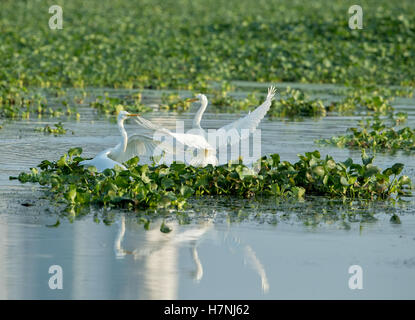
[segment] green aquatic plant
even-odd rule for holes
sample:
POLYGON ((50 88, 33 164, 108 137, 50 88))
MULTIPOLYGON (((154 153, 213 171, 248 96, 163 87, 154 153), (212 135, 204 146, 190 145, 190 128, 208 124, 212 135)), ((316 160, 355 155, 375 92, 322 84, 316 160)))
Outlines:
POLYGON ((228 91, 213 90, 210 95, 210 103, 214 106, 214 110, 221 112, 237 112, 250 110, 251 108, 259 106, 262 102, 261 101, 255 92, 249 93, 242 99, 238 99, 230 95, 228 91))
POLYGON ((402 124, 406 122, 408 118, 408 114, 405 112, 398 112, 395 114, 390 114, 390 118, 392 119, 396 126, 402 124))
POLYGON ((133 210, 151 208, 171 208, 182 209, 191 198, 203 196, 229 196, 242 198, 265 197, 273 197, 281 199, 302 199, 306 196, 322 196, 330 198, 371 199, 392 199, 396 196, 410 196, 411 180, 406 176, 400 176, 404 164, 397 163, 383 171, 373 164, 373 158, 363 154, 362 164, 354 163, 351 158, 339 163, 328 156, 322 160, 318 151, 310 152, 299 156, 299 162, 280 161, 278 153, 259 159, 255 166, 256 171, 240 162, 214 167, 210 165, 202 168, 190 166, 180 163, 174 163, 169 166, 164 165, 150 166, 146 164, 140 165, 137 157, 125 162, 128 169, 124 170, 117 166, 99 173, 92 167, 85 169, 79 165, 82 148, 73 148, 55 162, 45 160, 36 168, 32 168, 30 172, 21 172, 18 177, 10 177, 23 183, 32 182, 47 187, 47 194, 52 198, 69 206, 88 206, 92 204, 133 210))
POLYGON ((161 111, 162 110, 171 111, 180 111, 178 112, 190 110, 191 102, 186 100, 186 99, 181 98, 179 94, 177 93, 171 93, 169 94, 163 93, 161 98, 162 102, 160 106, 161 111))
POLYGON ((108 0, 68 1, 64 3, 64 29, 51 32, 48 23, 38 23, 47 18, 50 3, 29 0, 25 1, 3 1, 0 19, 2 28, 0 58, 0 79, 21 79, 26 86, 145 88, 154 89, 160 88, 198 90, 208 87, 210 81, 222 81, 243 80, 263 82, 291 82, 360 84, 375 83, 386 85, 414 86, 415 72, 414 47, 415 5, 412 0, 402 0, 397 3, 384 0, 363 2, 364 11, 372 13, 365 16, 365 30, 349 30, 348 25, 347 6, 341 1, 328 2, 323 0, 308 2, 297 0, 283 0, 276 3, 266 0, 193 1, 181 0, 141 0, 137 3, 126 0, 112 1, 108 0), (29 11, 31 19, 26 18, 29 11))
MULTIPOLYGON (((267 114, 270 117, 324 117, 326 114, 326 109, 322 101, 318 99, 310 99, 302 90, 288 88, 282 92, 278 92, 277 98, 273 100, 271 107, 267 114)), ((212 92, 211 104, 215 106, 216 110, 223 112, 233 112, 246 111, 253 107, 261 104, 261 97, 256 92, 252 92, 242 99, 236 99, 226 91, 214 90, 212 92)))
MULTIPOLYGON (((333 137, 329 139, 324 139, 316 140, 316 143, 323 145, 333 145, 339 147, 343 147, 361 149, 368 149, 380 151, 396 152, 396 151, 401 150, 411 152, 415 151, 415 129, 411 129, 410 127, 396 128, 387 125, 385 121, 381 120, 377 117, 360 122, 360 128, 349 128, 347 131, 351 133, 333 137)), ((392 120, 396 123, 399 124, 408 116, 400 112, 397 117, 392 120)))
POLYGON ((269 113, 268 113, 270 117, 296 117, 300 116, 317 117, 322 117, 326 116, 326 109, 323 103, 320 99, 310 99, 303 91, 296 89, 291 89, 289 86, 285 91, 281 93, 281 98, 274 100, 270 109, 269 113))
POLYGON ((340 113, 349 113, 359 108, 381 114, 387 114, 393 112, 394 108, 390 105, 390 99, 385 98, 381 96, 356 96, 352 97, 348 97, 338 102, 333 102, 329 107, 329 111, 336 111, 340 113))
POLYGON ((75 114, 78 120, 80 116, 75 107, 69 105, 66 101, 62 101, 62 106, 59 105, 52 108, 49 104, 45 94, 35 89, 30 91, 28 88, 24 87, 22 81, 17 81, 10 83, 4 81, 0 81, 0 117, 10 119, 27 119, 33 116, 40 118, 44 116, 55 117, 60 117, 64 115, 69 116, 75 114))
POLYGON ((132 112, 139 113, 143 113, 151 111, 153 109, 141 103, 142 97, 141 93, 136 93, 136 94, 122 98, 118 97, 111 97, 107 95, 105 97, 99 96, 94 101, 89 104, 91 108, 97 109, 101 113, 109 115, 114 115, 118 114, 121 110, 128 110, 132 112))
MULTIPOLYGON (((55 124, 55 128, 54 128, 49 125, 48 124, 43 127, 40 127, 33 129, 38 132, 42 132, 46 134, 52 134, 56 136, 66 134, 67 130, 67 129, 64 128, 62 122, 58 122, 60 123, 55 124)), ((73 130, 72 133, 73 134, 74 134, 73 130)))
POLYGON ((392 99, 395 97, 405 97, 409 98, 413 97, 413 95, 415 88, 413 87, 400 87, 384 86, 376 84, 364 84, 366 85, 351 86, 348 95, 357 97, 358 96, 381 96, 387 99, 392 99))
POLYGON ((339 101, 332 102, 328 107, 328 111, 335 111, 344 114, 351 114, 357 110, 362 110, 384 115, 393 113, 394 109, 391 102, 395 96, 399 94, 396 90, 392 90, 384 87, 366 86, 361 86, 359 87, 354 87, 348 90, 345 97, 339 101))
POLYGON ((29 95, 27 88, 24 87, 21 81, 17 81, 16 83, 12 84, 2 81, 0 84, 0 117, 13 119, 16 118, 29 118, 31 113, 43 114, 46 113, 53 114, 53 110, 46 108, 46 99, 39 94, 29 95))

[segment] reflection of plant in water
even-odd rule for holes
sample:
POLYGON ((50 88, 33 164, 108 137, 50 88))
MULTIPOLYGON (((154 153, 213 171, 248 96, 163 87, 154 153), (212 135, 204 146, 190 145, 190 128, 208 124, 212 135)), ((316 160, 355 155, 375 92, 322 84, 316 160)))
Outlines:
MULTIPOLYGON (((356 200, 352 201, 348 200, 338 201, 340 200, 325 200, 321 201, 321 199, 312 198, 305 202, 300 204, 292 204, 285 209, 286 211, 295 212, 296 218, 307 226, 312 226, 336 224, 345 229, 350 229, 351 223, 371 223, 377 221, 377 216, 381 216, 385 214, 391 217, 390 218, 391 222, 393 222, 402 207, 406 203, 401 201, 395 202, 374 201, 356 200)), ((284 218, 289 219, 286 215, 284 218)))
POLYGON ((59 206, 52 210, 58 217, 56 223, 47 227, 60 227, 59 219, 67 219, 72 222, 76 219, 81 219, 92 216, 94 222, 110 226, 120 218, 120 214, 128 215, 128 219, 146 230, 169 228, 169 233, 178 227, 174 225, 204 224, 207 220, 215 223, 234 224, 246 223, 275 225, 299 223, 309 227, 334 226, 341 229, 349 230, 353 224, 359 224, 361 229, 364 224, 377 222, 380 217, 388 217, 391 223, 401 223, 399 216, 407 207, 408 203, 403 200, 376 201, 357 199, 331 199, 314 196, 306 197, 302 200, 259 197, 254 202, 248 199, 242 199, 229 196, 213 196, 188 199, 187 208, 179 210, 169 209, 147 209, 129 213, 117 210, 108 210, 104 208, 72 206, 64 207, 59 206))
POLYGON ((398 215, 407 204, 404 200, 390 201, 374 201, 357 199, 353 200, 349 199, 331 199, 313 196, 307 197, 302 201, 298 201, 293 199, 279 199, 261 198, 254 202, 247 200, 242 200, 229 197, 223 198, 218 197, 198 199, 192 201, 186 211, 190 217, 189 221, 196 221, 215 215, 215 221, 219 222, 238 223, 244 222, 276 225, 280 223, 301 223, 307 226, 335 225, 341 228, 348 229, 352 223, 369 223, 376 222, 379 216, 385 215, 390 217, 390 222, 395 222, 399 219, 398 215))

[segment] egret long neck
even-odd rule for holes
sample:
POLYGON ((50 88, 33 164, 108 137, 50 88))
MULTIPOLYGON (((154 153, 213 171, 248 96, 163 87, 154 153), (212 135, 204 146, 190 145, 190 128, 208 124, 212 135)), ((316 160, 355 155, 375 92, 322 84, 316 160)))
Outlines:
POLYGON ((128 139, 127 133, 124 127, 124 119, 120 119, 117 124, 122 137, 121 145, 123 152, 125 152, 127 147, 128 139))
POLYGON ((197 112, 193 120, 193 128, 200 128, 201 130, 200 121, 201 123, 201 119, 207 107, 208 103, 207 99, 204 95, 201 99, 201 106, 197 112))

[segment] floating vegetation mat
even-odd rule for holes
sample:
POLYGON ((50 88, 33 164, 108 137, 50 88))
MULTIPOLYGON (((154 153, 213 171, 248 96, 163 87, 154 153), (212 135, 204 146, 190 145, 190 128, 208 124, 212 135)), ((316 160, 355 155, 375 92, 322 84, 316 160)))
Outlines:
POLYGON ((10 82, 3 80, 0 83, 0 118, 9 119, 27 119, 33 116, 40 118, 44 116, 49 117, 57 117, 75 115, 77 120, 81 117, 75 106, 69 106, 68 101, 62 98, 62 96, 67 96, 65 90, 57 89, 50 89, 48 93, 48 97, 60 97, 62 99, 52 107, 45 94, 36 89, 29 89, 23 85, 22 80, 10 82))
MULTIPOLYGON (((415 130, 409 127, 397 128, 388 126, 386 122, 376 117, 375 118, 360 122, 360 128, 349 128, 350 134, 347 134, 326 139, 317 140, 316 143, 323 145, 332 145, 340 147, 345 147, 353 149, 368 149, 380 151, 386 151, 392 153, 402 150, 406 152, 415 152, 415 130)), ((396 123, 404 122, 406 118, 405 114, 395 119, 396 123)))
MULTIPOLYGON (((56 124, 55 123, 55 128, 51 127, 50 125, 46 125, 43 127, 41 127, 35 128, 35 131, 40 132, 42 132, 46 134, 52 134, 56 136, 59 135, 63 135, 67 133, 67 129, 64 128, 62 123, 60 122, 56 124)), ((74 134, 73 130, 72 133, 73 134, 74 134)))
POLYGON ((401 174, 404 164, 396 163, 392 167, 382 170, 373 164, 373 158, 363 153, 362 164, 354 163, 352 159, 341 162, 334 161, 332 157, 321 158, 318 151, 310 152, 299 156, 299 161, 295 163, 280 160, 279 154, 275 154, 261 158, 252 168, 245 165, 241 161, 215 167, 210 166, 199 168, 175 162, 169 166, 140 164, 137 157, 126 162, 127 170, 118 167, 99 173, 93 168, 84 169, 80 164, 82 148, 72 148, 56 162, 45 160, 36 168, 32 168, 30 172, 21 172, 18 177, 10 177, 23 183, 32 182, 44 186, 48 198, 72 208, 95 206, 133 210, 170 208, 177 210, 184 209, 190 200, 205 196, 229 196, 241 199, 271 197, 279 199, 301 200, 308 196, 323 196, 330 199, 391 200, 410 195, 412 186, 410 178, 401 174))
POLYGON ((363 30, 351 30, 348 25, 349 17, 347 11, 351 4, 340 1, 317 0, 308 2, 297 0, 270 1, 266 0, 209 0, 143 0, 137 1, 121 0, 57 1, 53 3, 63 7, 63 29, 51 30, 48 23, 50 16, 48 12, 51 2, 27 1, 2 1, 0 24, 2 28, 0 54, 0 77, 7 80, 20 79, 28 86, 59 86, 78 87, 87 86, 137 88, 204 89, 209 81, 240 80, 267 82, 348 83, 354 84, 375 83, 387 85, 414 85, 415 73, 415 38, 413 34, 415 26, 415 3, 411 0, 395 2, 384 0, 359 2, 365 13, 363 30))

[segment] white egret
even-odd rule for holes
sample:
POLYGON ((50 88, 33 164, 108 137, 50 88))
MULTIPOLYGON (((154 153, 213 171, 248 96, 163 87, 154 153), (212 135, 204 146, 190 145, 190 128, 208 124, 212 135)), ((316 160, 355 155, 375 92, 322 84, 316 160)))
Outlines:
MULTIPOLYGON (((171 137, 181 144, 193 150, 203 151, 202 156, 196 156, 191 159, 190 164, 194 166, 205 166, 208 164, 217 165, 216 149, 210 144, 204 136, 200 134, 186 133, 175 133, 168 129, 159 126, 140 116, 137 116, 136 122, 143 127, 157 133, 166 135, 171 137)), ((157 139, 152 140, 157 142, 157 139)))
MULTIPOLYGON (((174 138, 179 142, 191 149, 201 150, 205 152, 200 153, 190 161, 190 164, 196 166, 205 166, 208 164, 217 165, 218 161, 216 154, 216 148, 221 146, 212 146, 208 141, 208 133, 201 127, 200 122, 208 104, 208 100, 206 96, 202 94, 198 94, 195 99, 190 99, 186 101, 199 101, 201 105, 194 118, 191 133, 175 133, 165 128, 163 128, 137 115, 137 123, 147 129, 166 134, 174 138)), ((245 116, 231 123, 222 127, 218 130, 220 135, 227 137, 231 136, 230 132, 236 134, 238 139, 243 139, 247 137, 246 133, 252 133, 257 127, 268 111, 276 92, 276 88, 272 85, 268 90, 266 100, 252 112, 250 112, 245 116)), ((229 139, 223 139, 224 143, 229 143, 229 139)))
MULTIPOLYGON (((95 166, 99 172, 101 172, 108 168, 113 168, 117 165, 124 169, 126 168, 121 163, 126 161, 136 156, 150 154, 154 154, 155 148, 162 143, 144 135, 135 134, 128 138, 127 132, 124 127, 124 122, 127 118, 140 116, 137 114, 132 114, 125 111, 120 111, 117 118, 117 122, 118 128, 121 134, 121 140, 115 147, 107 149, 99 153, 91 160, 84 160, 78 164, 89 167, 90 166, 95 166)), ((163 146, 163 150, 167 151, 169 146, 163 146)))
MULTIPOLYGON (((165 128, 163 128, 143 118, 138 114, 132 114, 122 110, 118 115, 117 123, 121 136, 121 141, 115 147, 107 149, 97 154, 93 159, 80 162, 80 165, 87 166, 95 166, 100 173, 108 168, 113 168, 117 165, 124 169, 126 168, 121 164, 135 156, 148 155, 155 155, 155 151, 161 151, 167 153, 173 153, 172 146, 153 137, 138 134, 128 137, 127 133, 124 127, 124 121, 130 117, 136 117, 136 122, 146 129, 159 132, 172 137, 177 141, 191 150, 202 151, 190 160, 190 164, 194 166, 205 166, 209 164, 217 165, 216 148, 221 146, 214 146, 208 142, 208 137, 207 133, 200 125, 201 119, 207 107, 208 103, 207 97, 203 94, 199 94, 193 99, 187 101, 200 101, 201 105, 194 118, 191 133, 175 133, 165 128)), ((252 112, 241 118, 219 129, 222 130, 221 134, 227 137, 230 131, 236 132, 239 140, 247 137, 243 135, 243 130, 253 132, 269 110, 276 91, 275 87, 271 86, 268 90, 268 94, 265 101, 252 112)))
POLYGON ((111 148, 103 151, 97 154, 93 159, 89 160, 85 160, 80 162, 79 165, 88 167, 92 167, 92 166, 96 167, 97 171, 101 172, 108 168, 112 169, 113 168, 117 165, 121 167, 121 168, 125 170, 125 166, 120 163, 109 158, 108 156, 111 152, 111 148))

